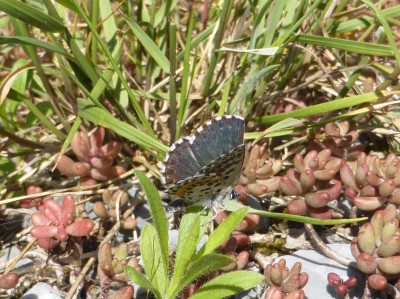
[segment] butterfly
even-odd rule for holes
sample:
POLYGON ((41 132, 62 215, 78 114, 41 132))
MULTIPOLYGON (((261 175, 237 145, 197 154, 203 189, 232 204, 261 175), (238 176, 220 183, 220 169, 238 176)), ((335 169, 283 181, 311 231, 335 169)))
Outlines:
POLYGON ((245 125, 243 117, 232 115, 228 115, 214 118, 198 128, 194 134, 177 140, 171 147, 164 160, 164 165, 162 182, 167 186, 167 193, 177 198, 169 204, 169 209, 179 208, 183 206, 194 205, 198 205, 215 210, 222 205, 225 200, 237 198, 238 194, 234 190, 234 186, 241 172, 243 165, 245 151, 244 136, 245 125))

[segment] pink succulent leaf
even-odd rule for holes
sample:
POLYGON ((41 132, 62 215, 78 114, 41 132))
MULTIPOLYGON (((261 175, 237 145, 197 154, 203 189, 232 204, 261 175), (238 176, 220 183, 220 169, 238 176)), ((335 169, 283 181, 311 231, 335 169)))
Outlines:
POLYGON ((38 246, 39 246, 44 249, 48 250, 53 248, 57 246, 59 243, 59 241, 51 238, 38 238, 37 241, 38 246))
POLYGON ((285 293, 288 293, 295 290, 300 288, 300 277, 297 275, 293 275, 295 276, 290 276, 288 280, 281 286, 281 290, 285 293))
POLYGON ((55 236, 56 238, 57 239, 62 242, 67 240, 68 238, 68 233, 67 233, 65 228, 62 226, 58 226, 57 228, 57 232, 55 236))
POLYGON ((276 176, 263 180, 257 180, 259 184, 265 186, 264 189, 265 190, 264 193, 269 192, 274 192, 278 190, 279 188, 280 181, 281 177, 277 176, 276 176))
POLYGON ((105 129, 102 127, 97 127, 97 128, 94 133, 90 136, 90 148, 96 150, 96 151, 100 149, 104 139, 105 135, 105 129))
POLYGON ((384 181, 379 187, 379 194, 382 196, 390 196, 394 191, 396 187, 394 180, 388 179, 389 180, 384 180, 384 181))
POLYGON ((377 262, 375 258, 370 255, 366 253, 360 253, 356 258, 357 265, 358 269, 364 273, 369 274, 373 273, 376 271, 377 267, 377 262))
POLYGON ((40 212, 36 212, 32 214, 31 219, 33 225, 35 226, 44 225, 48 225, 50 221, 50 219, 46 217, 46 215, 40 212))
POLYGON ((308 169, 303 172, 301 172, 300 177, 300 181, 303 187, 307 188, 307 189, 313 186, 315 182, 316 178, 313 171, 309 169, 308 169))
POLYGON ((392 274, 392 275, 400 273, 400 256, 392 256, 390 257, 382 258, 378 260, 378 266, 379 270, 387 274, 392 274))
POLYGON ((259 196, 268 192, 268 187, 266 185, 257 183, 252 183, 247 185, 248 191, 252 194, 256 196, 259 196))
POLYGON ((61 215, 61 206, 53 199, 48 199, 44 204, 46 209, 49 209, 56 217, 60 219, 61 215))
POLYGON ((320 208, 325 206, 329 203, 330 199, 330 197, 328 193, 326 192, 316 192, 314 193, 309 193, 305 194, 304 199, 305 197, 305 202, 310 206, 316 208, 320 208))
POLYGON ((400 205, 400 189, 398 188, 394 190, 389 200, 392 203, 396 205, 400 205))
POLYGON ((325 181, 329 181, 330 180, 335 176, 336 172, 333 170, 327 169, 323 169, 321 170, 316 170, 313 172, 316 179, 325 181))
POLYGON ((330 200, 338 199, 342 191, 342 184, 340 180, 336 180, 334 179, 330 181, 334 184, 328 188, 322 191, 328 192, 327 193, 329 194, 330 200))
POLYGON ((238 253, 236 257, 237 261, 236 260, 237 265, 237 269, 240 270, 244 268, 248 263, 249 259, 249 251, 242 251, 238 253))
POLYGON ((57 156, 56 161, 57 169, 62 173, 67 176, 71 177, 78 176, 83 177, 88 175, 90 170, 90 166, 87 163, 77 162, 74 161, 68 157, 61 154, 57 156))
POLYGON ((285 298, 285 294, 281 291, 279 287, 271 286, 273 287, 268 288, 268 289, 265 295, 264 299, 283 299, 285 298))
POLYGON ((379 196, 378 189, 375 187, 371 185, 367 185, 363 187, 362 188, 359 193, 359 196, 366 197, 374 197, 379 196))
POLYGON ((374 229, 371 223, 368 222, 361 226, 359 230, 357 238, 358 238, 358 244, 361 251, 366 253, 370 255, 373 255, 375 251, 376 246, 375 245, 375 238, 374 229))
POLYGON ((393 235, 399 235, 399 223, 397 219, 394 219, 390 221, 386 223, 385 223, 383 227, 380 235, 382 240, 384 240, 389 237, 393 235))
POLYGON ((381 275, 379 275, 373 274, 375 275, 370 275, 368 278, 368 284, 372 289, 376 290, 381 291, 385 289, 387 284, 387 279, 381 275))
POLYGON ((93 167, 103 169, 110 167, 113 163, 113 158, 108 156, 104 156, 100 157, 94 157, 90 159, 90 162, 93 167))
POLYGON ((377 252, 379 256, 386 257, 392 256, 396 254, 400 251, 400 236, 395 234, 384 239, 380 245, 377 252))
POLYGON ((368 183, 374 186, 378 186, 384 182, 384 179, 378 176, 377 173, 369 171, 367 171, 365 175, 366 179, 368 183))
POLYGON ((58 230, 56 226, 39 225, 39 226, 33 226, 30 232, 33 237, 42 238, 51 238, 55 236, 57 234, 58 230))
POLYGON ((307 206, 307 210, 309 214, 309 216, 319 219, 325 220, 328 219, 332 219, 332 211, 329 207, 314 208, 310 206, 307 206))
POLYGON ((45 216, 55 225, 57 226, 60 225, 60 220, 54 212, 48 208, 45 208, 44 211, 45 216))
POLYGON ((355 179, 358 186, 364 186, 368 184, 369 183, 367 179, 367 173, 369 172, 369 168, 367 164, 365 163, 358 165, 358 166, 355 173, 355 179))
POLYGON ((348 164, 344 162, 341 167, 340 170, 340 177, 342 182, 348 187, 354 190, 358 190, 358 186, 356 184, 355 177, 351 169, 348 164))
POLYGON ((72 236, 78 237, 82 237, 90 234, 94 227, 94 222, 88 219, 81 219, 79 220, 75 220, 75 222, 67 226, 65 229, 68 234, 72 236))
POLYGON ((135 229, 137 225, 137 222, 135 218, 131 217, 127 217, 123 223, 122 222, 121 227, 122 229, 131 230, 135 229))
POLYGON ((291 196, 294 195, 300 195, 301 193, 300 191, 290 178, 287 176, 285 175, 281 177, 280 184, 280 188, 284 194, 291 196))
MULTIPOLYGON (((385 171, 385 177, 388 178, 393 178, 396 176, 400 169, 400 164, 398 159, 395 159, 386 163, 388 163, 388 165, 385 171)), ((387 159, 388 159, 389 155, 388 155, 387 159)))
POLYGON ((63 198, 61 216, 61 225, 65 226, 64 227, 71 221, 72 221, 75 208, 75 200, 73 196, 69 194, 63 198))
POLYGON ((114 141, 111 141, 102 146, 102 150, 105 155, 111 157, 112 159, 116 158, 121 151, 122 149, 122 144, 118 142, 114 141))
POLYGON ((134 287, 130 285, 128 285, 117 291, 108 296, 108 299, 129 299, 133 298, 134 292, 134 287))
POLYGON ((112 166, 106 169, 91 169, 90 173, 92 178, 93 178, 100 181, 106 180, 118 177, 126 172, 123 167, 119 166, 112 166))
POLYGON ((303 158, 300 154, 296 154, 293 161, 294 165, 294 166, 297 171, 303 173, 301 172, 307 171, 305 170, 309 168, 307 167, 306 169, 306 166, 303 158))
POLYGON ((287 207, 290 214, 297 215, 301 215, 305 213, 307 208, 305 202, 305 200, 301 199, 297 199, 299 200, 294 200, 289 203, 287 207))
POLYGON ((88 162, 90 150, 89 143, 89 139, 86 133, 84 132, 77 132, 71 141, 71 146, 72 150, 75 154, 79 160, 79 161, 88 162))
POLYGON ((356 196, 353 200, 353 204, 358 208, 365 211, 371 211, 375 210, 379 208, 386 202, 386 198, 380 197, 368 197, 356 196))
POLYGON ((325 167, 327 168, 325 169, 333 170, 335 174, 339 171, 344 161, 342 159, 338 158, 331 158, 327 163, 325 167))
POLYGON ((108 211, 103 202, 96 202, 93 207, 93 211, 97 217, 99 217, 103 219, 107 219, 110 218, 108 211))
POLYGON ((273 163, 272 162, 268 162, 263 165, 257 168, 256 173, 259 178, 265 177, 265 178, 270 176, 273 175, 272 172, 273 163))
POLYGON ((0 289, 10 289, 14 288, 17 284, 19 279, 19 276, 15 273, 8 273, 6 274, 0 274, 0 289))
POLYGON ((292 267, 289 272, 288 275, 288 277, 296 275, 299 275, 301 271, 301 268, 302 266, 300 262, 296 262, 292 267))

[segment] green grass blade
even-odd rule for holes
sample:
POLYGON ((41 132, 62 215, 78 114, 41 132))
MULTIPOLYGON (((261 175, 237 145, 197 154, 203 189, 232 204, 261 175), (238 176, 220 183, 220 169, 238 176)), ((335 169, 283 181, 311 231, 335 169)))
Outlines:
POLYGON ((168 151, 168 147, 162 144, 157 140, 144 132, 137 129, 117 119, 113 116, 107 111, 99 108, 98 107, 94 107, 82 100, 78 100, 78 112, 79 116, 105 128, 109 128, 113 130, 118 134, 134 142, 146 150, 154 154, 153 150, 155 150, 159 153, 163 154, 168 151))
POLYGON ((58 53, 64 56, 68 59, 73 59, 64 49, 55 45, 32 38, 28 37, 18 36, 9 37, 5 36, 0 36, 0 45, 28 45, 45 49, 46 50, 56 53, 58 53))
MULTIPOLYGON (((352 19, 346 21, 333 23, 331 27, 328 31, 331 34, 340 34, 350 32, 363 30, 363 29, 368 27, 376 22, 376 18, 369 16, 364 16, 360 18, 352 19)), ((381 11, 382 16, 386 18, 400 18, 400 5, 395 5, 397 6, 390 7, 381 11)))
POLYGON ((63 23, 52 17, 40 10, 32 6, 16 0, 11 1, 7 0, 0 0, 0 10, 20 20, 25 23, 41 29, 47 32, 63 32, 66 28, 63 23))
POLYGON ((332 38, 310 35, 302 34, 298 36, 298 41, 303 43, 321 46, 325 47, 338 49, 347 51, 361 54, 377 56, 394 56, 392 49, 386 45, 381 45, 368 43, 336 38, 332 38))
POLYGON ((367 4, 375 13, 382 26, 383 27, 391 49, 393 53, 398 65, 400 64, 400 54, 398 50, 398 47, 395 40, 393 36, 392 30, 382 13, 380 11, 371 1, 367 0, 360 0, 363 2, 367 4))
POLYGON ((125 16, 125 20, 132 31, 149 54, 157 63, 163 70, 164 72, 169 73, 170 69, 170 63, 169 61, 165 55, 149 36, 143 31, 139 25, 130 19, 126 17, 125 16))
MULTIPOLYGON (((266 217, 269 217, 279 219, 283 219, 297 222, 313 224, 314 225, 333 225, 348 224, 367 220, 369 218, 365 217, 350 219, 338 219, 322 220, 314 218, 289 214, 270 212, 262 211, 251 208, 248 210, 248 214, 254 214, 266 217)), ((227 210, 232 211, 236 211, 244 207, 243 206, 233 201, 226 202, 227 210)))
POLYGON ((72 127, 68 134, 67 138, 66 138, 60 151, 61 154, 64 154, 66 150, 70 144, 75 134, 79 129, 82 122, 81 118, 78 116, 76 118, 72 127))
POLYGON ((376 102, 380 97, 375 93, 368 93, 365 94, 343 98, 326 103, 318 104, 305 108, 303 108, 289 112, 273 115, 260 117, 255 119, 255 121, 265 124, 273 124, 285 119, 290 118, 296 118, 298 119, 327 112, 343 109, 356 106, 365 103, 376 102))
POLYGON ((34 115, 40 120, 42 124, 48 128, 60 141, 64 140, 66 136, 59 130, 57 128, 36 106, 36 105, 31 102, 31 100, 24 98, 23 102, 34 115))

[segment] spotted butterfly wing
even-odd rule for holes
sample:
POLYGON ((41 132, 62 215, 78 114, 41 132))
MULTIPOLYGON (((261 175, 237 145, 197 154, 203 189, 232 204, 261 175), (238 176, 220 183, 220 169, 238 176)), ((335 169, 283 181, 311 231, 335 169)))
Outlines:
POLYGON ((214 119, 208 122, 197 130, 193 135, 186 137, 180 139, 173 144, 165 160, 164 178, 164 182, 168 187, 168 192, 173 195, 179 198, 178 202, 185 204, 198 204, 208 207, 213 207, 220 204, 230 195, 239 176, 241 171, 244 157, 244 119, 239 116, 222 116, 214 119))

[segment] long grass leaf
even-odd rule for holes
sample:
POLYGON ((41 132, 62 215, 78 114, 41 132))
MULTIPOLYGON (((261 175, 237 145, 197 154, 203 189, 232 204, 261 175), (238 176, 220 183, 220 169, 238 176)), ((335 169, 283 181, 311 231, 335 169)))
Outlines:
POLYGON ((309 107, 303 108, 289 112, 274 115, 259 117, 254 120, 264 124, 273 124, 287 118, 294 118, 298 119, 327 112, 343 109, 356 106, 361 104, 366 103, 374 102, 378 100, 380 96, 375 93, 369 93, 361 95, 353 96, 331 101, 326 103, 318 104, 309 107))
POLYGON ((306 35, 302 34, 298 36, 298 41, 303 43, 310 44, 332 48, 343 50, 355 53, 377 56, 394 56, 392 49, 386 45, 381 45, 368 43, 336 38, 331 38, 312 35, 306 35))
POLYGON ((80 100, 78 102, 78 112, 79 116, 92 122, 96 124, 114 130, 118 134, 134 142, 151 153, 153 152, 150 150, 155 150, 163 155, 169 148, 161 143, 157 140, 144 132, 137 129, 131 126, 126 123, 119 120, 114 117, 107 111, 87 104, 84 101, 80 100))
POLYGON ((35 7, 16 0, 11 1, 7 0, 0 0, 0 11, 2 11, 26 23, 41 29, 47 32, 63 32, 66 28, 63 23, 52 17, 40 10, 35 7))
MULTIPOLYGON (((333 225, 348 224, 367 220, 369 218, 365 217, 350 219, 335 219, 323 220, 310 217, 294 215, 290 214, 283 213, 279 213, 263 211, 251 208, 248 211, 249 214, 254 214, 266 217, 289 220, 291 221, 303 223, 307 223, 315 225, 333 225)), ((244 207, 243 206, 233 201, 226 202, 227 210, 232 211, 236 211, 244 207)))
POLYGON ((142 29, 138 24, 126 17, 125 16, 125 20, 128 25, 134 34, 149 54, 158 64, 163 70, 164 72, 169 73, 170 69, 170 65, 169 61, 165 55, 155 43, 142 29))

